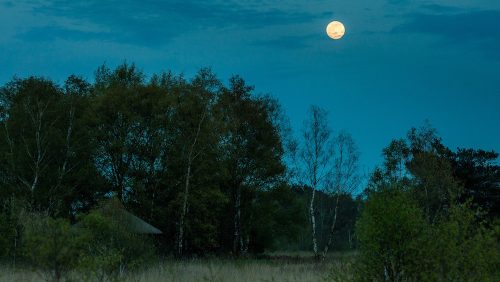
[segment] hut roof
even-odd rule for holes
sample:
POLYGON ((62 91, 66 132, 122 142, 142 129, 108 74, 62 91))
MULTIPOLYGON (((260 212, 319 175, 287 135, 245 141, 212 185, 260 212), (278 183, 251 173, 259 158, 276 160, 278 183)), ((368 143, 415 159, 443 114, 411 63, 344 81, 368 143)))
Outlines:
POLYGON ((110 218, 114 221, 121 225, 125 226, 131 232, 139 234, 162 234, 162 231, 148 223, 142 219, 131 213, 127 211, 121 202, 117 198, 113 198, 108 200, 99 207, 97 211, 110 218))

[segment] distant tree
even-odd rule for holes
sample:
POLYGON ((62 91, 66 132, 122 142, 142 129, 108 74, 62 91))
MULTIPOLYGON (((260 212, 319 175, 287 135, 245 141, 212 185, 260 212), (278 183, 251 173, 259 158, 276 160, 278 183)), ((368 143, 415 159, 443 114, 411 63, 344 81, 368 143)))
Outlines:
POLYGON ((250 243, 249 249, 255 252, 262 252, 268 250, 298 250, 298 242, 302 233, 307 225, 307 215, 304 211, 307 204, 305 197, 299 197, 295 191, 284 182, 271 190, 267 191, 259 191, 255 194, 257 199, 253 208, 253 216, 254 218, 250 233, 254 239, 250 243))
POLYGON ((500 216, 500 167, 497 163, 498 153, 491 151, 459 148, 456 152, 450 155, 450 160, 455 178, 463 185, 464 191, 461 197, 462 201, 472 197, 473 205, 478 208, 482 208, 489 216, 491 220, 500 216))

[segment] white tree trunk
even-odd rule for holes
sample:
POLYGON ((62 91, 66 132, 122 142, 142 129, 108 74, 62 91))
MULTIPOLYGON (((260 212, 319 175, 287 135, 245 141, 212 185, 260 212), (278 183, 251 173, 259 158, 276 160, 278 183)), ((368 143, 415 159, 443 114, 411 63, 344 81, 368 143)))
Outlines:
POLYGON ((197 130, 192 144, 189 151, 187 161, 187 170, 186 174, 184 191, 183 196, 182 208, 179 222, 178 241, 177 247, 178 255, 182 255, 183 250, 184 232, 185 224, 185 220, 187 212, 189 193, 192 164, 198 155, 195 152, 197 142, 201 129, 202 124, 204 121, 206 113, 206 109, 203 113, 201 118, 198 124, 197 130))
POLYGON ((312 189, 312 193, 309 210, 310 214, 311 222, 311 227, 313 248, 313 252, 315 257, 318 255, 318 251, 316 235, 316 226, 314 208, 315 193, 316 189, 314 188, 312 189))

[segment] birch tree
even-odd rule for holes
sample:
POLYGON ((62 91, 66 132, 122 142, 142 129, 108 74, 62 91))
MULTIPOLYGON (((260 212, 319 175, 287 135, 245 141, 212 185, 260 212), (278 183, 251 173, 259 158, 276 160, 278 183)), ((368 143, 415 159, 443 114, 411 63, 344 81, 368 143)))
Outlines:
POLYGON ((333 147, 333 164, 334 166, 330 180, 331 182, 327 187, 327 191, 335 196, 335 204, 333 208, 333 218, 331 223, 327 241, 324 247, 322 255, 322 259, 325 259, 329 249, 332 245, 339 211, 339 198, 343 195, 351 196, 359 184, 358 165, 359 154, 352 136, 343 130, 334 140, 333 147))
POLYGON ((334 169, 332 144, 333 140, 332 133, 327 120, 328 116, 326 110, 316 106, 312 106, 309 110, 308 117, 304 122, 304 126, 302 131, 303 139, 302 145, 300 149, 300 162, 298 165, 301 172, 301 178, 305 185, 311 189, 311 197, 309 203, 309 214, 311 226, 311 230, 312 246, 315 257, 318 257, 318 245, 316 232, 317 228, 316 225, 315 202, 316 191, 320 189, 325 189, 328 185, 334 169))
POLYGON ((192 185, 191 180, 194 170, 193 166, 195 161, 205 152, 211 149, 206 146, 213 146, 210 141, 206 140, 210 136, 207 136, 215 133, 215 128, 206 125, 214 125, 210 120, 214 118, 212 114, 216 96, 220 93, 221 85, 219 81, 209 69, 202 69, 193 80, 190 85, 189 92, 184 99, 187 103, 186 108, 190 113, 190 119, 184 124, 183 133, 181 137, 185 145, 183 149, 185 162, 185 178, 182 199, 181 211, 178 225, 177 252, 181 257, 183 250, 185 222, 188 209, 190 190, 192 185), (204 138, 205 140, 199 140, 204 138))
MULTIPOLYGON (((6 176, 1 183, 16 190, 11 192, 25 199, 32 208, 47 210, 53 214, 63 213, 67 216, 71 214, 72 205, 75 200, 74 187, 86 181, 89 164, 88 151, 91 150, 85 140, 89 139, 82 123, 83 101, 89 92, 89 84, 74 76, 70 76, 62 89, 51 81, 39 78, 16 79, 3 88, 1 94, 5 110, 2 117, 0 139, 1 154, 3 160, 0 169, 6 176)), ((78 198, 83 202, 87 200, 86 196, 79 194, 78 198)))

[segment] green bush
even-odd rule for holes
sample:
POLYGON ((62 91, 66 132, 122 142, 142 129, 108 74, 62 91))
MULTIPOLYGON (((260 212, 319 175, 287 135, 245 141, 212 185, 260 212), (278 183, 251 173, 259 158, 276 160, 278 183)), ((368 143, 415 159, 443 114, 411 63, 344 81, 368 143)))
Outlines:
POLYGON ((451 207, 447 215, 440 218, 425 234, 426 236, 423 241, 425 242, 422 252, 425 256, 427 263, 426 271, 421 270, 423 279, 427 281, 500 281, 499 262, 500 262, 499 247, 497 240, 498 233, 495 234, 495 229, 487 229, 481 222, 477 222, 477 212, 471 209, 468 204, 463 204, 451 207))
POLYGON ((54 219, 48 216, 40 214, 31 214, 23 217, 24 235, 23 233, 24 245, 24 253, 28 262, 38 269, 43 271, 51 281, 59 281, 72 269, 76 266, 80 254, 80 250, 79 246, 80 242, 79 234, 73 229, 68 221, 63 219, 54 219))
POLYGON ((97 211, 93 211, 82 218, 78 226, 79 231, 81 235, 81 241, 83 249, 78 264, 79 269, 84 273, 86 279, 102 281, 111 280, 116 280, 123 275, 126 270, 132 270, 139 267, 154 256, 154 247, 151 241, 146 236, 131 233, 126 227, 114 221, 97 211))
POLYGON ((498 225, 488 229, 478 220, 478 213, 470 208, 467 204, 451 206, 433 222, 426 221, 423 210, 411 196, 411 193, 395 187, 371 193, 357 225, 357 234, 360 244, 359 255, 353 269, 357 281, 499 281, 498 263, 500 260, 497 240, 498 236, 498 225))
POLYGON ((402 281, 414 278, 415 272, 421 260, 420 256, 421 239, 426 227, 423 214, 411 197, 404 191, 395 187, 372 194, 367 202, 357 225, 357 234, 360 245, 360 254, 357 264, 357 274, 360 281, 402 281))
POLYGON ((152 242, 145 236, 132 233, 125 224, 120 224, 98 211, 93 211, 83 216, 78 224, 72 226, 67 220, 59 218, 55 219, 43 214, 30 214, 23 216, 23 253, 28 263, 38 270, 50 281, 60 281, 68 278, 71 271, 81 279, 88 281, 113 281, 121 279, 127 270, 135 270, 154 256, 154 248, 152 242))

